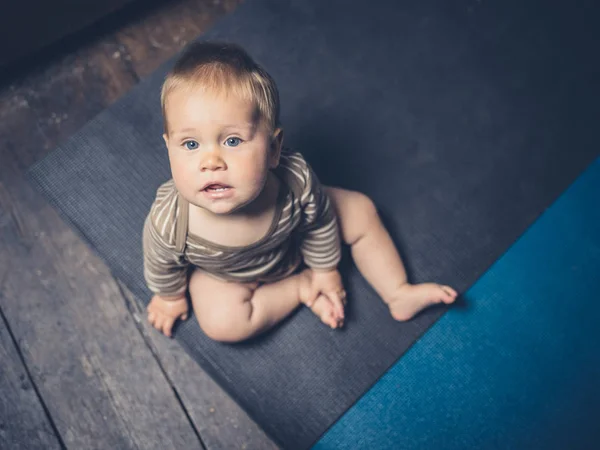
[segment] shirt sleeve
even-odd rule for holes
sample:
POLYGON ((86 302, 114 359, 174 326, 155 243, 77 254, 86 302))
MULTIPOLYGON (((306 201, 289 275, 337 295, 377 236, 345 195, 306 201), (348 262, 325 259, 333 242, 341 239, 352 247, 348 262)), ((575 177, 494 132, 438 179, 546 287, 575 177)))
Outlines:
POLYGON ((177 251, 174 243, 169 242, 168 238, 159 233, 153 219, 154 207, 145 220, 143 232, 144 276, 148 288, 154 293, 158 295, 170 296, 182 294, 187 290, 187 278, 189 263, 182 253, 177 251))
POLYGON ((299 229, 304 233, 300 248, 304 261, 310 268, 318 270, 330 270, 336 268, 341 258, 341 239, 336 215, 328 195, 308 163, 304 162, 305 166, 305 182, 300 201, 302 209, 302 223, 299 229))

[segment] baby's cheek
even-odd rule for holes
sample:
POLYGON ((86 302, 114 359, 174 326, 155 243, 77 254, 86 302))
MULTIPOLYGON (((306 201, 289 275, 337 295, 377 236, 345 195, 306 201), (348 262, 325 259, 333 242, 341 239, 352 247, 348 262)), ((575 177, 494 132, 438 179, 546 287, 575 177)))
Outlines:
POLYGON ((173 178, 176 186, 179 191, 183 192, 194 189, 195 179, 193 171, 183 165, 179 166, 173 167, 172 172, 173 178))
POLYGON ((268 173, 268 169, 266 165, 262 161, 254 159, 245 161, 239 165, 241 170, 238 176, 245 181, 244 183, 255 188, 262 188, 263 185, 268 173))
POLYGON ((265 185, 266 180, 268 175, 268 170, 258 170, 251 174, 248 178, 248 184, 252 186, 253 189, 258 191, 262 190, 265 185))

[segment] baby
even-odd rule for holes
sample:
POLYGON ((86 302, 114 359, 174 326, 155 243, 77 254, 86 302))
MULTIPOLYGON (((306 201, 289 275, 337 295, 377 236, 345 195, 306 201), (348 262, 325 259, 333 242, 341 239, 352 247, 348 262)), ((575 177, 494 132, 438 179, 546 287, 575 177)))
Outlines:
POLYGON ((371 200, 362 193, 322 185, 309 165, 300 154, 283 148, 284 135, 279 120, 279 98, 275 81, 237 45, 205 42, 190 45, 167 76, 162 88, 161 99, 164 121, 164 134, 173 178, 160 186, 144 227, 143 238, 145 279, 154 296, 148 306, 148 319, 154 327, 170 337, 175 321, 188 318, 187 291, 199 324, 207 337, 224 342, 242 341, 270 329, 302 304, 308 306, 324 323, 333 328, 343 326, 346 295, 338 269, 341 241, 350 246, 353 259, 361 273, 388 306, 394 320, 405 321, 433 303, 453 303, 458 294, 450 287, 432 283, 413 285, 408 283, 402 261, 371 200))

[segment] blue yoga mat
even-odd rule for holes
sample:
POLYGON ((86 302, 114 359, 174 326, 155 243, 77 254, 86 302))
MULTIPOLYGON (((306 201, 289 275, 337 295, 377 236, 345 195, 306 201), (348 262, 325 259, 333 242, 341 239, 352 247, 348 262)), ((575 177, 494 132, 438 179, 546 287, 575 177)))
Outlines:
POLYGON ((600 448, 600 228, 600 160, 597 160, 524 235, 466 294, 468 308, 451 310, 433 326, 378 383, 347 412, 312 449, 316 450, 373 449, 424 449, 447 450, 480 449, 595 449, 600 448))

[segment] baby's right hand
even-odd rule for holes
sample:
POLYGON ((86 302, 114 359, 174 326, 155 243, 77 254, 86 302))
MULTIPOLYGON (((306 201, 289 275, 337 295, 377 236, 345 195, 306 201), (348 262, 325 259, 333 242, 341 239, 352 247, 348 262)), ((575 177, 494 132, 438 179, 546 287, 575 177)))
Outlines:
POLYGON ((153 297, 147 308, 148 312, 148 320, 154 327, 169 337, 171 337, 171 332, 174 324, 177 319, 186 320, 188 317, 188 305, 185 293, 180 296, 174 297, 163 297, 156 295, 153 297))

